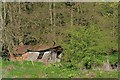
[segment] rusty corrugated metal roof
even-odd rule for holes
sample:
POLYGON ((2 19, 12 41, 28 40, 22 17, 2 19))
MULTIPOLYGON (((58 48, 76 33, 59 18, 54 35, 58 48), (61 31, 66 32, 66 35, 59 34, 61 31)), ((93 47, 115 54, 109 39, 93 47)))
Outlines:
POLYGON ((33 45, 35 46, 29 45, 18 45, 16 46, 15 46, 14 50, 16 55, 17 54, 22 54, 26 52, 27 50, 28 49, 36 51, 39 50, 44 50, 50 48, 52 46, 44 45, 33 45))

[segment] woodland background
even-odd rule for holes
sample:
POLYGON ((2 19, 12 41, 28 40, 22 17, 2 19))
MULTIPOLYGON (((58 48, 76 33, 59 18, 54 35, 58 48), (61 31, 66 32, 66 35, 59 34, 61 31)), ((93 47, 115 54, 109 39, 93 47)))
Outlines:
POLYGON ((103 68, 104 65, 114 65, 118 64, 118 3, 114 2, 104 3, 95 3, 71 2, 73 3, 68 2, 64 3, 65 2, 57 3, 47 3, 42 2, 38 3, 31 2, 31 3, 27 2, 23 3, 24 2, 20 2, 16 3, 3 3, 2 5, 2 9, 3 23, 4 21, 3 27, 4 25, 3 34, 3 42, 4 40, 3 46, 8 46, 10 52, 14 52, 13 48, 18 45, 22 44, 27 45, 34 45, 32 46, 41 45, 51 45, 54 43, 51 41, 55 41, 57 45, 61 45, 64 49, 62 57, 62 62, 60 63, 66 63, 68 69, 69 68, 86 69, 103 68))

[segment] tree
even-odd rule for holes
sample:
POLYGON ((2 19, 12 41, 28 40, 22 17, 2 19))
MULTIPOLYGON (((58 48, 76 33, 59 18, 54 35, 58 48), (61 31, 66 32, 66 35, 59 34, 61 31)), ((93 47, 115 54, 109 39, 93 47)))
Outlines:
POLYGON ((53 19, 52 14, 52 7, 51 9, 52 4, 53 3, 49 2, 49 7, 50 19, 50 24, 51 26, 53 24, 53 20, 52 17, 53 19))
POLYGON ((0 3, 0 21, 1 19, 0 24, 1 24, 0 27, 0 35, 1 33, 0 38, 0 45, 1 43, 0 48, 0 52, 2 49, 2 45, 4 44, 2 44, 4 40, 2 39, 3 29, 3 19, 2 15, 3 11, 2 13, 3 6, 2 8, 2 3, 0 3))
POLYGON ((66 7, 70 8, 70 25, 73 26, 73 8, 75 4, 76 3, 71 2, 67 2, 65 3, 66 7))

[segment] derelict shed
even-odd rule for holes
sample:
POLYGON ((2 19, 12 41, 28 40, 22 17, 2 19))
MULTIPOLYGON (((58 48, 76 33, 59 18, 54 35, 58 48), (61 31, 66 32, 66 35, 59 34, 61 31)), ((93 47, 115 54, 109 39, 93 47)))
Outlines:
POLYGON ((40 50, 39 47, 36 47, 32 48, 31 46, 27 45, 23 45, 21 46, 17 46, 15 49, 15 54, 13 54, 16 59, 16 60, 20 60, 35 61, 40 61, 50 63, 60 62, 61 54, 63 50, 61 46, 58 46, 50 48, 40 50))
POLYGON ((37 61, 41 60, 49 63, 60 62, 61 55, 63 48, 62 50, 61 46, 56 46, 58 47, 55 47, 43 50, 37 51, 33 51, 31 50, 26 53, 27 55, 28 53, 28 57, 25 59, 31 61, 35 61, 39 60, 37 61), (60 51, 61 51, 61 52, 60 53, 60 51))

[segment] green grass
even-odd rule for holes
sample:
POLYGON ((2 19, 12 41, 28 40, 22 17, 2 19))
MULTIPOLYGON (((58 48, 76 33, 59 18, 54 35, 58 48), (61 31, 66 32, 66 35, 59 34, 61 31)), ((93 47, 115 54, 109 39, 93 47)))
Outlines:
POLYGON ((65 64, 64 65, 60 63, 56 64, 52 64, 48 65, 47 66, 42 63, 38 62, 34 62, 34 65, 32 65, 32 63, 28 61, 24 61, 23 63, 21 62, 7 62, 3 61, 2 64, 2 77, 5 78, 92 78, 90 77, 95 78, 117 78, 118 76, 118 72, 116 71, 109 71, 93 70, 81 70, 72 68, 68 68, 64 66, 65 64))

